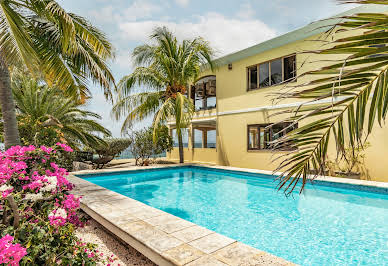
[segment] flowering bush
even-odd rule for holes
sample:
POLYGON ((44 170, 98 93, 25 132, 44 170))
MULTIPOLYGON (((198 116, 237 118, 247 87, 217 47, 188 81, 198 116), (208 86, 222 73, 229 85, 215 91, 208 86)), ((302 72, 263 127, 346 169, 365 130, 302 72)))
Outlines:
POLYGON ((74 186, 66 179, 67 173, 66 169, 59 167, 59 162, 64 153, 72 152, 71 148, 65 144, 58 143, 53 147, 39 147, 29 146, 25 147, 15 146, 0 154, 0 264, 18 265, 19 263, 25 265, 93 265, 101 260, 95 245, 83 242, 75 236, 74 232, 76 228, 83 225, 83 221, 77 214, 80 204, 79 198, 70 193, 74 186))
POLYGON ((7 235, 0 239, 0 264, 17 265, 18 265, 21 258, 25 256, 27 253, 25 248, 24 248, 19 244, 11 244, 14 239, 11 235, 7 235))

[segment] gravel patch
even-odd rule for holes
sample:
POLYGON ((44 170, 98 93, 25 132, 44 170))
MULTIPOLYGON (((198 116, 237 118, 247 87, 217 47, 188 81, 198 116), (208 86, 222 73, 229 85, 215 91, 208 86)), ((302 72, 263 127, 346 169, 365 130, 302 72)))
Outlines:
POLYGON ((104 257, 110 257, 115 260, 109 264, 111 265, 120 266, 126 265, 149 266, 154 266, 155 264, 143 255, 133 248, 127 244, 118 239, 110 233, 101 225, 91 218, 86 227, 77 229, 76 235, 84 241, 94 243, 98 245, 98 250, 104 254, 104 257))

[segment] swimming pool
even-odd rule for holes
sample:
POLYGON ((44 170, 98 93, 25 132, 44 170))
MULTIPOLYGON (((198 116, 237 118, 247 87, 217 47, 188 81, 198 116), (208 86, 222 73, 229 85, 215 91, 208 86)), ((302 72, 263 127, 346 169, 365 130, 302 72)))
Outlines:
POLYGON ((302 196, 295 192, 292 197, 286 197, 275 189, 276 185, 271 176, 190 166, 158 169, 153 170, 121 172, 108 174, 79 176, 91 182, 192 222, 257 248, 302 265, 386 265, 388 261, 388 194, 370 192, 324 185, 307 186, 302 196))

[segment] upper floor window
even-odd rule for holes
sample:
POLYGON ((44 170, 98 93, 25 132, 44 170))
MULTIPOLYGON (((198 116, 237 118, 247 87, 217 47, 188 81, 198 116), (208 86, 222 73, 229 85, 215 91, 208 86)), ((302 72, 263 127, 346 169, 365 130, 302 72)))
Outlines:
POLYGON ((258 65, 247 67, 248 79, 248 90, 253 90, 258 88, 262 88, 275 85, 293 79, 296 75, 296 56, 294 55, 289 56, 262 63, 258 65))
MULTIPOLYGON (((286 123, 276 124, 271 127, 268 127, 272 124, 264 124, 248 125, 248 150, 267 150, 272 149, 271 142, 283 136, 289 132, 297 128, 297 125, 292 125, 291 121, 286 123)), ((285 150, 290 149, 290 147, 283 147, 279 150, 285 150)))
POLYGON ((196 82, 191 88, 191 98, 193 99, 195 106, 196 111, 202 110, 211 109, 216 107, 216 76, 206 76, 208 77, 204 77, 196 82))

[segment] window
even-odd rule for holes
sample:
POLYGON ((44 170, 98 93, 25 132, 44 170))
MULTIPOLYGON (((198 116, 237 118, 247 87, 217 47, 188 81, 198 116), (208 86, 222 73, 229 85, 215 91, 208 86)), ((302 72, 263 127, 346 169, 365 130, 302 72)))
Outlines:
POLYGON ((283 80, 286 81, 293 79, 296 75, 296 56, 294 55, 289 57, 283 58, 283 65, 284 75, 283 80))
POLYGON ((195 128, 193 131, 193 147, 196 148, 216 148, 216 129, 210 128, 195 128))
POLYGON ((191 87, 191 98, 193 99, 195 106, 195 110, 197 111, 211 109, 216 107, 216 77, 214 76, 206 76, 195 83, 195 85, 191 87))
POLYGON ((271 65, 271 85, 273 85, 281 83, 283 81, 282 74, 282 59, 279 59, 272 61, 270 65, 271 65))
POLYGON ((248 76, 248 90, 254 90, 252 89, 262 88, 275 85, 283 82, 292 80, 296 75, 296 55, 285 57, 274 60, 267 62, 262 63, 258 65, 249 67, 247 68, 248 76))
POLYGON ((208 96, 206 99, 206 105, 208 109, 211 109, 216 107, 216 97, 214 96, 208 96))
POLYGON ((206 148, 216 148, 216 130, 214 129, 212 130, 207 130, 206 135, 207 133, 207 137, 206 148))
POLYGON ((195 98, 195 109, 196 111, 203 110, 204 108, 204 101, 203 97, 200 97, 196 95, 195 98))
MULTIPOLYGON (((288 122, 289 123, 283 123, 274 125, 271 127, 269 127, 271 124, 248 125, 248 150, 266 150, 271 149, 271 142, 283 136, 297 127, 297 125, 289 127, 292 123, 288 122), (284 131, 282 130, 287 129, 284 131)), ((285 150, 291 147, 284 147, 279 150, 285 150)))
MULTIPOLYGON (((188 146, 188 130, 186 129, 181 129, 182 135, 182 137, 183 147, 187 148, 188 146)), ((176 129, 172 129, 171 131, 171 135, 173 140, 173 147, 179 147, 178 137, 176 133, 176 129)))
POLYGON ((270 86, 269 77, 269 63, 259 64, 259 87, 265 87, 270 86))
POLYGON ((203 131, 198 129, 194 129, 193 132, 193 147, 196 148, 202 148, 203 146, 203 131))
POLYGON ((254 89, 258 88, 257 83, 257 66, 253 66, 255 67, 249 67, 248 70, 248 88, 250 89, 254 89))

